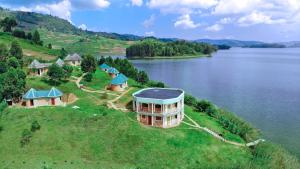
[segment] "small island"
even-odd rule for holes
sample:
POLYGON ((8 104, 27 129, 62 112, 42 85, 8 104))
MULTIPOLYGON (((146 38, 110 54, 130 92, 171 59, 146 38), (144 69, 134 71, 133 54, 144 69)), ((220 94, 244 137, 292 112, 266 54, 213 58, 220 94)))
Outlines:
POLYGON ((141 58, 146 59, 168 59, 173 58, 193 58, 197 57, 210 56, 213 52, 217 51, 217 47, 204 43, 190 42, 182 40, 178 41, 170 42, 163 42, 153 39, 146 39, 142 41, 141 41, 130 46, 126 49, 126 57, 130 59, 137 59, 141 58))

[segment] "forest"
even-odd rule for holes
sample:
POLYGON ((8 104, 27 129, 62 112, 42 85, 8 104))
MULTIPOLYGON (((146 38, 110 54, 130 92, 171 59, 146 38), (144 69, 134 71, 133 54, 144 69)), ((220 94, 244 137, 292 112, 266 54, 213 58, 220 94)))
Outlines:
POLYGON ((205 43, 201 43, 191 42, 180 40, 182 41, 168 42, 161 42, 156 40, 150 39, 146 39, 138 43, 132 45, 126 49, 126 55, 128 58, 133 57, 158 57, 165 56, 169 57, 176 56, 188 56, 205 55, 209 55, 218 50, 217 49, 217 48, 211 45, 205 43))

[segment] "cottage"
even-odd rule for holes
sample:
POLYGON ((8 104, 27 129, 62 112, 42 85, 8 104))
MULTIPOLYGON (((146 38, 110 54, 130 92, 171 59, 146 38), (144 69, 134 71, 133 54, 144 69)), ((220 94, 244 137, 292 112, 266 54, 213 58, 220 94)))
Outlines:
POLYGON ((47 73, 48 69, 48 67, 52 64, 50 63, 40 63, 39 61, 35 60, 33 60, 33 61, 28 67, 30 71, 31 76, 32 75, 36 75, 41 76, 45 73, 47 73))
POLYGON ((111 77, 114 78, 119 74, 119 71, 115 68, 112 67, 108 69, 108 72, 111 77))
POLYGON ((167 128, 176 126, 180 124, 184 117, 184 91, 180 89, 162 88, 146 88, 148 89, 143 89, 133 94, 133 108, 137 113, 137 119, 140 123, 145 125, 158 127, 167 128))
POLYGON ((70 54, 68 55, 67 56, 64 60, 65 62, 66 63, 72 66, 80 66, 81 64, 82 59, 81 56, 76 53, 75 53, 71 55, 70 54))
POLYGON ((63 96, 63 93, 59 90, 53 87, 52 86, 51 90, 36 90, 32 88, 23 96, 23 101, 22 105, 27 107, 31 107, 48 106, 57 106, 64 105, 64 104, 61 97, 63 96))
POLYGON ((110 90, 115 91, 124 91, 125 88, 128 87, 127 80, 128 82, 128 78, 125 75, 121 73, 122 74, 118 74, 111 82, 110 86, 110 90))
POLYGON ((99 66, 102 71, 108 72, 108 71, 111 67, 105 63, 104 63, 99 66))
POLYGON ((63 67, 65 63, 64 62, 63 60, 59 58, 56 62, 57 65, 61 67, 63 67))

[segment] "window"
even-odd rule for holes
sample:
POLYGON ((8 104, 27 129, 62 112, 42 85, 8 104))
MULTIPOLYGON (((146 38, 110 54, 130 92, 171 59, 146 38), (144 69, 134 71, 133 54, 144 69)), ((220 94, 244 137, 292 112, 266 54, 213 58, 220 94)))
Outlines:
POLYGON ((155 108, 159 109, 160 107, 161 109, 161 105, 155 105, 155 108))
POLYGON ((156 115, 156 120, 161 121, 163 119, 161 117, 157 116, 156 115))
POLYGON ((144 115, 142 115, 143 120, 145 118, 147 117, 144 115))

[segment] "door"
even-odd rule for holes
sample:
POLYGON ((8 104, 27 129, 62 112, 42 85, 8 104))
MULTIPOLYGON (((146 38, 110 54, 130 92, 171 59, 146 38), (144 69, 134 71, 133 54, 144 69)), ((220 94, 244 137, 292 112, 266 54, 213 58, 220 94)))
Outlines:
POLYGON ((38 69, 38 75, 41 75, 41 71, 42 70, 38 69))
POLYGON ((148 125, 152 125, 152 116, 148 116, 148 125))
POLYGON ((55 98, 51 98, 51 105, 55 105, 55 98))
POLYGON ((30 106, 34 106, 34 102, 31 98, 30 102, 30 106))

